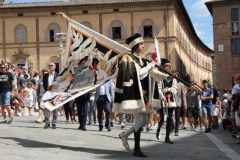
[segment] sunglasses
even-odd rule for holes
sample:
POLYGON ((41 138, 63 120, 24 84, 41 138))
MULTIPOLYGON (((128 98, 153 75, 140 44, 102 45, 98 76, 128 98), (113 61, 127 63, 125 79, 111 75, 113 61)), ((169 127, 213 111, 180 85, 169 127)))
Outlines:
POLYGON ((0 67, 1 68, 7 68, 5 67, 0 67))

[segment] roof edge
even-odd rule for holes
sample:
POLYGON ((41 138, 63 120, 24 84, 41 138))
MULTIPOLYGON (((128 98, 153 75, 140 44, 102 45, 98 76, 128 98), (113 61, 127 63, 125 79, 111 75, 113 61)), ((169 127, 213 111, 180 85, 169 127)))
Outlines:
POLYGON ((182 10, 182 12, 187 21, 188 24, 191 31, 192 31, 193 35, 200 43, 201 44, 209 50, 209 52, 215 52, 210 48, 201 40, 197 34, 195 29, 190 18, 186 9, 182 1, 183 0, 177 0, 178 5, 179 5, 182 10))

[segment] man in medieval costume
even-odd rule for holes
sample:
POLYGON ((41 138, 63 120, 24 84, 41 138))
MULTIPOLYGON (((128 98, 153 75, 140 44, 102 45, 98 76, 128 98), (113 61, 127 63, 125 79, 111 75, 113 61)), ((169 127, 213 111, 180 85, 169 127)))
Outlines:
MULTIPOLYGON (((162 106, 160 110, 159 109, 161 119, 159 122, 158 128, 156 133, 156 137, 159 141, 161 137, 161 128, 164 122, 164 115, 168 116, 167 117, 166 133, 165 142, 166 143, 174 144, 175 143, 171 141, 169 137, 170 135, 172 123, 173 110, 177 107, 175 99, 175 97, 177 93, 177 82, 175 78, 174 79, 168 80, 163 80, 158 83, 158 86, 160 98, 162 101, 162 106)), ((161 66, 166 70, 170 72, 171 72, 171 65, 169 61, 169 60, 162 58, 161 61, 161 66)))
POLYGON ((148 122, 148 113, 151 113, 152 108, 149 103, 153 97, 153 90, 152 90, 154 82, 153 80, 158 81, 165 79, 171 80, 174 77, 162 73, 155 69, 156 62, 154 60, 150 63, 145 59, 140 56, 144 48, 143 39, 140 34, 137 33, 126 39, 126 43, 131 49, 131 53, 125 54, 120 58, 118 63, 119 71, 117 76, 115 92, 115 98, 113 106, 113 112, 133 114, 134 116, 134 122, 133 127, 131 127, 126 131, 119 134, 119 136, 123 143, 123 146, 128 150, 130 150, 127 140, 130 134, 134 133, 134 139, 135 145, 133 155, 139 157, 148 157, 141 151, 140 144, 141 127, 145 126, 148 122))

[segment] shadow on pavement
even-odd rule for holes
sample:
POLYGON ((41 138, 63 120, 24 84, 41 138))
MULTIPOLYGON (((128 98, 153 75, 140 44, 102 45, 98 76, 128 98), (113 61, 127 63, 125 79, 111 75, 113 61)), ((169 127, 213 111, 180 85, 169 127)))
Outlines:
MULTIPOLYGON (((0 137, 0 138, 7 139, 15 141, 20 145, 23 147, 30 148, 47 148, 49 149, 54 148, 58 148, 66 150, 76 151, 81 152, 85 152, 95 154, 101 154, 106 155, 106 154, 112 157, 112 156, 116 156, 116 158, 119 154, 123 155, 127 153, 123 151, 115 151, 111 150, 97 149, 90 148, 78 147, 74 147, 61 145, 48 143, 37 141, 26 139, 10 137, 0 137)), ((121 158, 119 159, 122 159, 122 155, 121 158)))

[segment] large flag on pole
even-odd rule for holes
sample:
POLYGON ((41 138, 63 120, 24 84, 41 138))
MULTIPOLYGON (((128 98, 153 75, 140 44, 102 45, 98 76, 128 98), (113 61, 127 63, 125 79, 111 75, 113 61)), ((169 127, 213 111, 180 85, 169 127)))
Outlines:
POLYGON ((57 13, 62 18, 67 19, 68 23, 67 37, 66 44, 64 59, 65 64, 63 64, 65 69, 61 72, 59 77, 53 82, 52 87, 52 91, 48 91, 44 94, 42 98, 41 105, 42 105, 51 111, 76 98, 88 92, 104 83, 108 80, 116 77, 118 72, 118 68, 117 63, 118 59, 121 55, 130 51, 130 49, 110 39, 109 38, 94 31, 67 17, 67 16, 62 13, 57 13))

